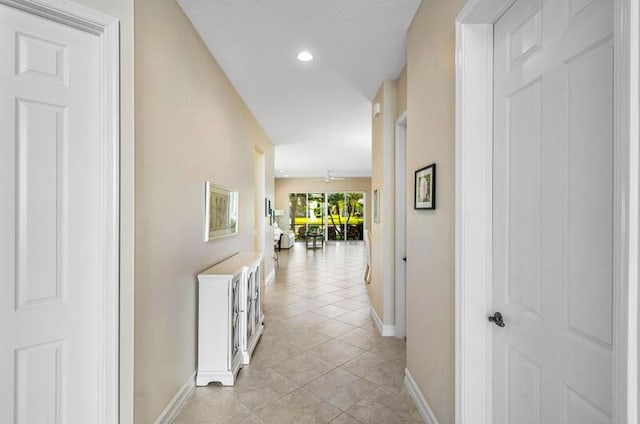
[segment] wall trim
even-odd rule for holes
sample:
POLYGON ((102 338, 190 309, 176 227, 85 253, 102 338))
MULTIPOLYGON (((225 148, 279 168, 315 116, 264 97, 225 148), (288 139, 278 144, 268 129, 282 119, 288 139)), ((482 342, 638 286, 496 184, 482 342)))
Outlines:
POLYGON ((107 32, 112 25, 119 26, 119 21, 113 17, 88 7, 66 0, 1 0, 0 4, 4 4, 47 19, 59 22, 67 26, 71 26, 78 29, 99 35, 107 32))
POLYGON ((469 0, 456 21, 456 100, 455 159, 456 163, 455 192, 455 423, 490 424, 492 419, 492 334, 483 317, 491 310, 492 276, 491 260, 492 242, 492 193, 493 93, 493 23, 515 0, 502 0, 495 2, 484 0, 469 0), (470 21, 484 24, 466 24, 470 21))
POLYGON ((382 321, 372 305, 370 305, 370 313, 380 333, 384 337, 395 336, 395 325, 385 325, 382 321))
POLYGON ((191 397, 195 390, 195 384, 196 370, 192 374, 178 391, 158 418, 155 422, 155 424, 171 424, 177 417, 186 403, 191 397))
POLYGON ((404 382, 410 396, 416 405, 422 417, 427 424, 440 424, 436 417, 412 376, 407 367, 405 370, 405 377, 404 382))

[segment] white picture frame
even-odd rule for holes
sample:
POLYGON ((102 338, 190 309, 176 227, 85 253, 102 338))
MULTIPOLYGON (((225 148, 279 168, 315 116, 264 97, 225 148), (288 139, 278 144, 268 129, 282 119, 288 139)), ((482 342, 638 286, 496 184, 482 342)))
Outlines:
POLYGON ((215 239, 234 236, 238 234, 238 207, 239 193, 213 184, 209 181, 205 181, 205 222, 204 241, 207 242, 215 239))

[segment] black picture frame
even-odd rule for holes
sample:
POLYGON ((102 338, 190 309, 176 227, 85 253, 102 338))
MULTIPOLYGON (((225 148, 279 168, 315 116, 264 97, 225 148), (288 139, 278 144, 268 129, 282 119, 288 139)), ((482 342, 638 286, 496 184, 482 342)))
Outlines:
POLYGON ((415 171, 414 184, 414 209, 419 210, 432 210, 436 209, 436 164, 434 163, 415 171))

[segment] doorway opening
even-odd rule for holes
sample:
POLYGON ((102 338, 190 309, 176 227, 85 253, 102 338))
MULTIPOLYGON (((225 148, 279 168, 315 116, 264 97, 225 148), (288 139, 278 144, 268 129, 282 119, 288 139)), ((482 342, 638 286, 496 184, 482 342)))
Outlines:
POLYGON ((265 222, 266 218, 263 212, 266 187, 265 174, 266 165, 265 164, 265 154, 257 148, 254 148, 254 234, 254 250, 258 252, 264 252, 265 242, 265 222))
POLYGON ((395 191, 395 222, 396 226, 395 237, 395 334, 397 338, 406 338, 406 263, 407 259, 406 252, 406 200, 407 186, 406 163, 406 143, 407 121, 407 112, 405 111, 396 122, 395 133, 396 131, 395 144, 395 182, 396 186, 395 191))

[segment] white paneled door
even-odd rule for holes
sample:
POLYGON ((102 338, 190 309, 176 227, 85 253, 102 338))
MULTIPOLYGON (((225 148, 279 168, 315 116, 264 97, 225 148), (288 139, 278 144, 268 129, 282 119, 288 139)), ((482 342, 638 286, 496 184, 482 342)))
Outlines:
POLYGON ((493 413, 495 424, 525 424, 534 423, 604 424, 612 421, 613 269, 613 152, 613 0, 518 0, 495 24, 494 73, 493 288, 494 311, 502 314, 505 327, 493 326, 493 413))
POLYGON ((102 133, 106 125, 102 119, 100 82, 101 49, 99 36, 0 4, 0 351, 0 422, 20 424, 82 424, 103 422, 102 400, 105 395, 100 374, 103 369, 105 347, 100 345, 103 312, 102 295, 104 268, 104 223, 107 212, 102 201, 105 197, 102 133))

